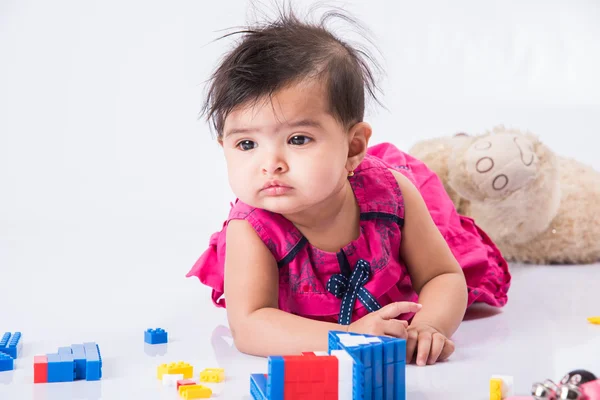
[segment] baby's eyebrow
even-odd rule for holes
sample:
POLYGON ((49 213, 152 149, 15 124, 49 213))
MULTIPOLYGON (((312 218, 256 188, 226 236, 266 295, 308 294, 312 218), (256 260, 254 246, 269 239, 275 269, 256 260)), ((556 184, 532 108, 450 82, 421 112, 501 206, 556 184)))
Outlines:
MULTIPOLYGON (((316 120, 307 118, 296 121, 283 123, 278 126, 277 130, 279 130, 283 127, 287 128, 310 127, 320 129, 322 129, 322 126, 320 122, 316 120)), ((225 133, 224 137, 229 137, 235 135, 243 134, 247 134, 260 131, 259 129, 251 128, 233 128, 225 133)))

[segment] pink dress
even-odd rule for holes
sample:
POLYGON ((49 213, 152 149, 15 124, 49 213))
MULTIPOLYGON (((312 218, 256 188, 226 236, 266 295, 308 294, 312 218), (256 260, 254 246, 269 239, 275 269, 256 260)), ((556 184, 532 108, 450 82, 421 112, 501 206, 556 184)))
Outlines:
MULTIPOLYGON (((511 279, 507 264, 498 249, 485 233, 470 219, 457 213, 439 178, 425 164, 386 142, 369 148, 366 156, 349 180, 360 208, 360 236, 336 252, 329 252, 313 247, 294 225, 282 215, 252 207, 238 200, 233 205, 222 229, 211 236, 208 249, 203 253, 186 276, 197 276, 202 283, 212 288, 212 300, 219 307, 227 306, 223 297, 226 228, 229 221, 235 219, 246 219, 274 256, 279 270, 279 309, 301 316, 345 325, 394 301, 417 301, 419 295, 413 290, 407 269, 399 255, 404 218, 404 204, 402 194, 395 178, 389 169, 395 169, 407 177, 420 191, 435 223, 464 271, 468 288, 468 303, 481 302, 498 307, 505 306, 511 279)), ((409 320, 413 315, 407 313, 398 318, 409 320)))

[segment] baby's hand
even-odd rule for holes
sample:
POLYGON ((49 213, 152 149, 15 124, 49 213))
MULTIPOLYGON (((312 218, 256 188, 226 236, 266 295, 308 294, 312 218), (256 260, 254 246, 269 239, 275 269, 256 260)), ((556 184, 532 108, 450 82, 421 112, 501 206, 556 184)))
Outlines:
POLYGON ((417 365, 422 366, 429 364, 433 364, 437 361, 442 361, 448 358, 454 352, 455 348, 453 341, 447 338, 434 327, 423 323, 412 324, 408 327, 407 352, 407 363, 412 362, 413 356, 417 349, 416 362, 417 365))
POLYGON ((408 322, 394 319, 401 314, 412 312, 416 312, 420 310, 422 306, 420 304, 412 302, 395 302, 388 305, 366 315, 349 325, 348 332, 350 332, 380 336, 389 336, 406 339, 408 322))

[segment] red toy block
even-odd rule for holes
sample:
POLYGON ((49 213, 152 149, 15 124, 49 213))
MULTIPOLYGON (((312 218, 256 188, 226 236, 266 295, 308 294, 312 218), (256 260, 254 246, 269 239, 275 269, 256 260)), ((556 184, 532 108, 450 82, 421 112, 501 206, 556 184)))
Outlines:
POLYGON ((43 355, 34 356, 34 383, 47 383, 48 379, 48 365, 47 356, 43 355))
POLYGON ((178 380, 177 383, 176 388, 177 386, 177 391, 179 391, 179 387, 181 386, 190 385, 196 385, 196 383, 194 380, 190 379, 185 379, 181 380, 178 380))

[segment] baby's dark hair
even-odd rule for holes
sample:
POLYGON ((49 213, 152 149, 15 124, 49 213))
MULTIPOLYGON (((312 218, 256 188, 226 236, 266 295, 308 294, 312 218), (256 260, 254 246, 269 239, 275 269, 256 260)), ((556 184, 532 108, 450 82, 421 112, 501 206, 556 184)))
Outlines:
POLYGON ((366 48, 350 45, 336 37, 326 26, 332 19, 339 19, 361 29, 362 33, 367 33, 355 20, 339 9, 327 11, 317 23, 302 22, 290 8, 280 7, 276 19, 267 23, 244 27, 223 36, 242 35, 241 40, 223 59, 210 78, 207 93, 201 114, 209 121, 218 138, 222 138, 225 119, 235 107, 270 97, 280 89, 307 78, 321 79, 325 84, 330 112, 346 129, 355 123, 363 121, 367 94, 378 103, 376 76, 375 72, 381 70, 378 63, 366 48))

